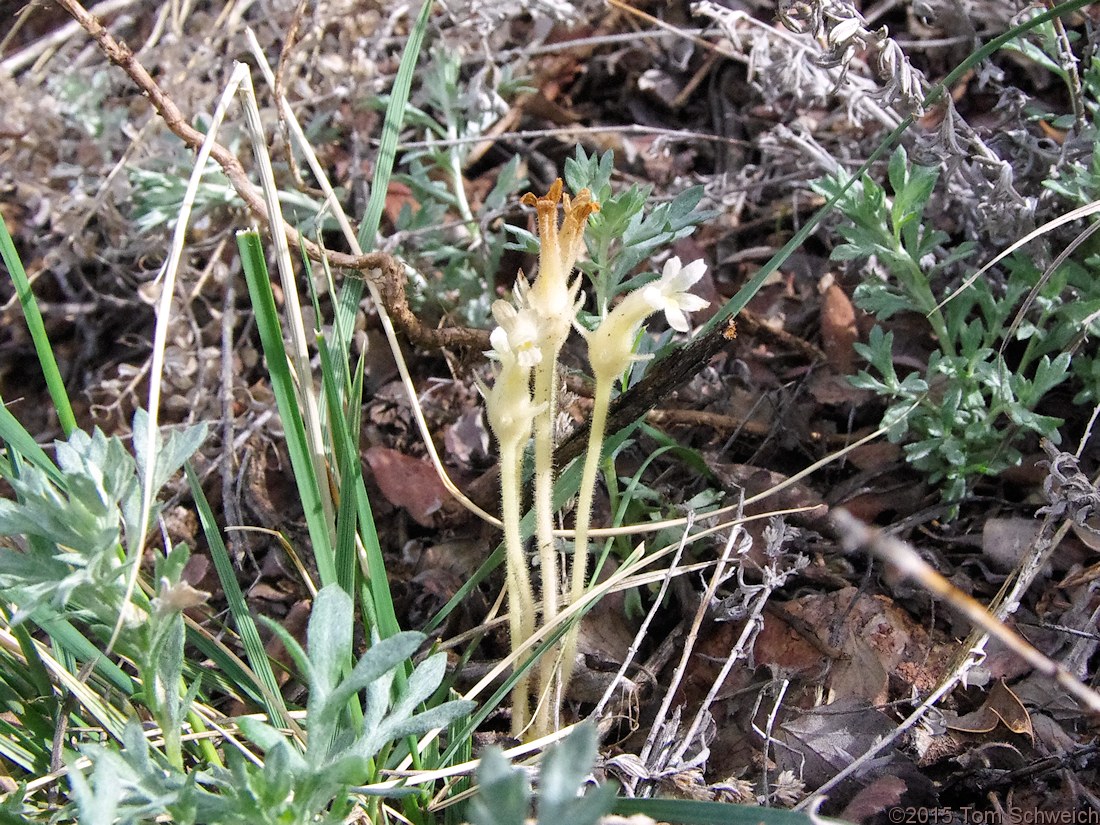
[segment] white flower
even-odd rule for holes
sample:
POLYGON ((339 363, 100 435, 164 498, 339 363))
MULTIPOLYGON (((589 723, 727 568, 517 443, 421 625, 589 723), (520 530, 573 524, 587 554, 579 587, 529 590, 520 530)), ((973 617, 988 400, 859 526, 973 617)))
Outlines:
POLYGON ((517 295, 517 306, 505 300, 497 300, 491 308, 498 325, 490 334, 491 351, 487 354, 497 362, 494 372, 495 380, 492 388, 481 387, 491 428, 499 441, 510 449, 517 449, 529 438, 533 420, 542 407, 533 403, 530 390, 531 369, 541 361, 540 335, 541 331, 539 315, 524 301, 524 293, 522 288, 517 295))
POLYGON ((588 344, 588 358, 597 382, 614 380, 639 358, 633 351, 638 330, 654 312, 663 311, 670 327, 681 332, 687 332, 690 327, 686 313, 706 307, 709 302, 687 291, 704 275, 707 266, 700 259, 682 267, 679 258, 673 257, 664 266, 661 278, 626 296, 591 333, 585 334, 588 344))
POLYGON ((691 328, 686 314, 698 310, 710 305, 708 301, 689 292, 690 288, 702 278, 706 270, 706 263, 700 259, 683 266, 678 257, 672 257, 664 265, 660 279, 642 288, 646 301, 656 311, 663 311, 669 326, 680 332, 687 332, 691 328))
POLYGON ((161 577, 159 595, 151 600, 151 604, 157 616, 169 615, 205 604, 211 596, 208 592, 198 590, 186 582, 182 581, 172 585, 166 577, 161 577))
POLYGON ((541 352, 539 348, 539 323, 533 311, 525 307, 517 310, 512 304, 504 300, 497 300, 492 307, 493 315, 499 325, 490 333, 490 342, 493 348, 493 353, 501 360, 510 356, 521 368, 530 369, 541 361, 541 352))

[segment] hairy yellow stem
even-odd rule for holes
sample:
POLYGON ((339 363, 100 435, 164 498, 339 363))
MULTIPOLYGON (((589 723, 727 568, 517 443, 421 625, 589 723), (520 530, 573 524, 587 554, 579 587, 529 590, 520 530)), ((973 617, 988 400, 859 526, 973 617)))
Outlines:
MULTIPOLYGON (((534 387, 534 404, 543 406, 534 423, 534 505, 536 512, 536 532, 542 588, 543 626, 552 623, 559 612, 559 580, 556 548, 553 533, 553 493, 554 479, 553 456, 553 426, 556 413, 557 389, 556 360, 557 348, 550 359, 544 350, 542 361, 536 369, 534 387)), ((540 736, 552 731, 552 720, 556 715, 545 697, 557 671, 555 649, 544 651, 539 663, 539 704, 536 712, 535 735, 540 736)))
MULTIPOLYGON (((534 632, 535 602, 520 531, 521 507, 520 499, 521 481, 521 466, 519 444, 501 444, 501 498, 506 556, 506 580, 511 648, 514 653, 534 632)), ((530 724, 530 677, 524 674, 516 683, 512 691, 512 734, 519 739, 530 724)))
MULTIPOLYGON (((595 389, 588 444, 579 488, 575 527, 571 585, 566 606, 576 602, 583 596, 587 581, 588 541, 596 479, 602 452, 613 381, 598 380, 595 389)), ((562 691, 567 686, 572 673, 580 625, 579 616, 563 640, 563 651, 561 673, 562 691)))

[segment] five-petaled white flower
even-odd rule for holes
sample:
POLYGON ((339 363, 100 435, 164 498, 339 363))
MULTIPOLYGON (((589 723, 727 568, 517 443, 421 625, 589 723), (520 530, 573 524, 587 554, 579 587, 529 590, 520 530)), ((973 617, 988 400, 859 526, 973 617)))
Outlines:
POLYGON ((592 332, 586 334, 589 360, 596 381, 613 381, 625 371, 632 361, 639 360, 633 350, 637 332, 649 316, 662 310, 670 327, 685 333, 690 329, 687 313, 706 307, 709 302, 687 291, 705 274, 706 266, 701 259, 684 266, 676 256, 665 264, 659 279, 625 296, 592 332))
POLYGON ((670 327, 680 332, 688 332, 690 328, 687 313, 694 312, 707 306, 710 302, 689 292, 690 288, 702 278, 707 268, 703 260, 696 260, 683 267, 678 257, 672 257, 664 265, 661 278, 643 287, 642 291, 645 299, 655 311, 663 311, 670 327))

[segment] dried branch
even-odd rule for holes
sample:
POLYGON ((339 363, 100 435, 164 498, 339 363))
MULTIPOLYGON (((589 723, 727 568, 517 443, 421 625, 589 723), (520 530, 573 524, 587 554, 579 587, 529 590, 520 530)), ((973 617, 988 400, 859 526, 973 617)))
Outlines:
MULTIPOLYGON (((355 276, 369 279, 378 285, 387 303, 387 309, 400 329, 414 345, 427 348, 450 347, 476 349, 488 349, 488 336, 485 331, 465 328, 434 329, 423 326, 409 308, 405 294, 405 264, 393 256, 382 252, 374 252, 358 255, 326 250, 284 221, 281 228, 291 248, 302 248, 311 259, 351 271, 355 276)), ((173 100, 158 84, 126 45, 115 39, 96 18, 75 0, 55 0, 97 43, 107 58, 122 69, 149 100, 168 128, 195 152, 202 145, 205 135, 193 127, 173 100)), ((268 214, 261 192, 252 183, 239 159, 225 145, 215 142, 210 153, 255 218, 267 226, 268 214)))
POLYGON ((1083 684, 1063 666, 1047 657, 991 614, 984 606, 952 584, 923 560, 913 547, 902 541, 865 525, 842 509, 838 509, 831 514, 846 550, 866 549, 889 564, 904 576, 917 582, 931 593, 947 602, 983 632, 996 639, 1040 673, 1050 678, 1081 704, 1084 710, 1100 715, 1100 694, 1083 684))

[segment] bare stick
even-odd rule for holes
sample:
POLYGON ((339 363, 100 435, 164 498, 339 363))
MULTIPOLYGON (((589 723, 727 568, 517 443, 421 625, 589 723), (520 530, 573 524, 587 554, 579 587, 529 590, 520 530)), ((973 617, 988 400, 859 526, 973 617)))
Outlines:
POLYGON ((996 618, 980 603, 956 587, 921 558, 915 549, 908 544, 862 523, 841 508, 833 512, 832 517, 840 531, 843 544, 850 550, 863 548, 887 562, 899 572, 950 604, 983 632, 996 639, 1040 673, 1052 679, 1092 713, 1100 714, 1100 694, 1080 682, 1063 666, 1046 656, 996 618))
MULTIPOLYGON (((48 35, 37 40, 21 50, 0 62, 0 69, 6 74, 13 75, 35 62, 42 54, 62 44, 76 33, 80 27, 76 21, 60 27, 48 35)), ((98 15, 109 15, 134 4, 137 0, 108 0, 94 7, 93 12, 98 15)), ((19 12, 19 18, 0 45, 5 45, 29 14, 33 12, 33 8, 29 5, 19 12)))
MULTIPOLYGON (((486 331, 463 328, 434 329, 423 327, 409 308, 405 296, 405 272, 403 264, 393 256, 379 252, 356 255, 325 250, 284 221, 278 229, 285 235, 289 248, 302 247, 310 258, 349 270, 377 284, 396 323, 414 344, 430 348, 453 347, 480 350, 489 348, 486 331)), ((109 60, 122 68, 148 99, 170 130, 196 152, 206 137, 190 124, 182 111, 152 77, 126 45, 116 40, 93 15, 75 0, 56 0, 96 41, 109 60)), ((250 180, 238 158, 222 144, 214 142, 209 154, 221 168, 252 214, 270 228, 266 206, 263 197, 250 180)))

